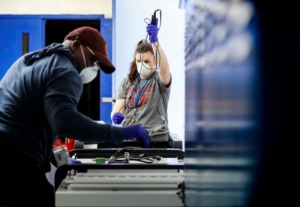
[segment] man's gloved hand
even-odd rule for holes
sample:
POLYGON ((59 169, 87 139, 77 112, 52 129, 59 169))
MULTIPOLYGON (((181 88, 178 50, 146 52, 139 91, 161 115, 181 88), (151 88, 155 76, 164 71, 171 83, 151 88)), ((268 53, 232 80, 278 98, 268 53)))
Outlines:
POLYGON ((139 124, 135 124, 125 127, 124 128, 124 135, 125 133, 124 139, 129 140, 127 139, 132 139, 136 138, 141 140, 143 142, 143 146, 146 147, 148 147, 150 143, 148 131, 143 127, 139 124))
POLYGON ((71 158, 67 158, 69 159, 69 163, 72 164, 80 164, 83 163, 79 160, 78 160, 71 158))
POLYGON ((112 121, 116 124, 121 124, 124 119, 124 116, 119 112, 117 112, 113 114, 112 121))
POLYGON ((158 24, 158 20, 156 17, 156 21, 155 25, 149 24, 148 24, 146 28, 147 30, 148 36, 149 34, 149 39, 150 43, 153 43, 158 42, 158 36, 157 38, 158 33, 158 29, 157 22, 158 24))

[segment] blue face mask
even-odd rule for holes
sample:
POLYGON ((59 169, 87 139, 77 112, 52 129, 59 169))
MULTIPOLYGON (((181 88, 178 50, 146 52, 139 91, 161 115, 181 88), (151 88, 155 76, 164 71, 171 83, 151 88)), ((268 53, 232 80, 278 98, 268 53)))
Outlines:
POLYGON ((80 74, 81 79, 83 84, 85 84, 89 83, 95 79, 97 75, 99 70, 99 66, 96 64, 93 66, 91 66, 87 67, 86 65, 86 61, 84 52, 81 45, 80 45, 84 61, 85 67, 80 73, 79 76, 80 74))

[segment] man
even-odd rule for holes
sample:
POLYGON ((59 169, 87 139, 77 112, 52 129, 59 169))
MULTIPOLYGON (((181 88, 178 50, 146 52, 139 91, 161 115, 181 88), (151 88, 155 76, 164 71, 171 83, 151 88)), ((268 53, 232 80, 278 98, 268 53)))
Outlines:
POLYGON ((80 27, 69 33, 62 44, 54 43, 40 50, 26 54, 17 60, 9 69, 0 83, 0 155, 3 161, 1 165, 0 178, 0 206, 55 206, 55 195, 53 187, 48 181, 44 174, 50 170, 50 160, 53 144, 59 136, 71 137, 84 142, 107 142, 119 144, 125 139, 137 138, 142 141, 146 148, 149 144, 149 137, 147 131, 140 125, 122 128, 104 124, 99 124, 76 110, 83 88, 83 84, 91 82, 96 76, 100 67, 106 73, 114 72, 115 68, 107 57, 106 42, 96 29, 89 27, 80 27))

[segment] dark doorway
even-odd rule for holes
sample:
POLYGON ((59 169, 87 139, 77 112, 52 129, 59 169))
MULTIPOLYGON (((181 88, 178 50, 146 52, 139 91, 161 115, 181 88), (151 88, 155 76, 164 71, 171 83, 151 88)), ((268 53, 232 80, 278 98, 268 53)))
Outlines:
MULTIPOLYGON (((48 45, 54 42, 58 42, 59 43, 63 42, 65 36, 71 31, 79 27, 84 26, 89 26, 94 28, 98 30, 100 29, 100 20, 47 20, 45 27, 45 44, 48 45)), ((100 74, 99 72, 97 78, 90 83, 89 84, 85 84, 81 98, 77 107, 79 111, 88 116, 94 120, 100 120, 100 74)))

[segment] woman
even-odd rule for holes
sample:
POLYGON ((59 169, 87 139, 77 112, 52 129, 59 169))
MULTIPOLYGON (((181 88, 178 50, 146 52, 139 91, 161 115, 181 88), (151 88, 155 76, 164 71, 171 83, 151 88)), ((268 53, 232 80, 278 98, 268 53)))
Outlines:
POLYGON ((114 123, 126 126, 136 123, 141 124, 147 130, 152 141, 167 141, 169 135, 167 111, 171 85, 171 75, 167 58, 158 41, 157 35, 158 31, 157 25, 148 24, 147 29, 150 43, 145 40, 140 41, 137 46, 134 55, 134 59, 131 64, 128 76, 123 79, 116 94, 115 102, 111 117, 114 123))

